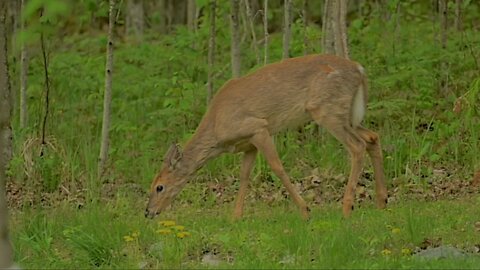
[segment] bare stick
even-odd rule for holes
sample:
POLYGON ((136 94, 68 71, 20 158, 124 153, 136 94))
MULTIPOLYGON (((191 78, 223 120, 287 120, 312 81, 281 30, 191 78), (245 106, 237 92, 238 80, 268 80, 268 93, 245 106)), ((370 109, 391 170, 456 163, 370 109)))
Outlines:
POLYGON ((102 127, 101 144, 98 167, 98 176, 102 177, 105 171, 105 168, 108 157, 109 143, 109 138, 110 116, 112 93, 112 83, 113 61, 113 33, 115 21, 115 16, 114 12, 115 4, 115 0, 110 0, 109 5, 109 22, 108 35, 107 50, 105 82, 104 102, 102 127))

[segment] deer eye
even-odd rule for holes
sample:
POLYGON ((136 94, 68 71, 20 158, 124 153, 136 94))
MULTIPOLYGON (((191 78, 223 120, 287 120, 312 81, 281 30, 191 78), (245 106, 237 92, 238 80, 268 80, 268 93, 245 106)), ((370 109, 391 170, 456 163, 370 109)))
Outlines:
POLYGON ((156 188, 156 192, 159 193, 163 191, 164 190, 164 186, 162 185, 158 185, 156 188))

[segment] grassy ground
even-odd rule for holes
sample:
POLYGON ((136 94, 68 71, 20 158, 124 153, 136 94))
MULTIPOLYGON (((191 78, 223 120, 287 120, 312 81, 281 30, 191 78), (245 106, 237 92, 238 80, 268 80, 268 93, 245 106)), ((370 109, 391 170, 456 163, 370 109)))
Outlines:
POLYGON ((480 195, 452 201, 412 201, 391 205, 385 210, 376 210, 370 202, 364 202, 358 206, 351 218, 343 220, 339 204, 318 206, 313 209, 311 221, 303 221, 291 202, 287 199, 269 206, 263 203, 247 204, 245 219, 234 223, 230 218, 231 204, 209 208, 203 208, 181 205, 175 207, 156 219, 150 220, 143 217, 143 203, 129 195, 120 193, 116 198, 107 202, 93 202, 79 209, 70 204, 64 203, 51 210, 14 212, 12 222, 14 246, 18 263, 27 268, 78 268, 89 267, 112 268, 136 268, 141 267, 172 268, 332 268, 477 268, 480 264, 480 256, 470 253, 466 258, 429 260, 414 257, 418 250, 439 245, 451 245, 471 253, 480 245, 480 233, 474 223, 479 221, 479 212, 480 195))

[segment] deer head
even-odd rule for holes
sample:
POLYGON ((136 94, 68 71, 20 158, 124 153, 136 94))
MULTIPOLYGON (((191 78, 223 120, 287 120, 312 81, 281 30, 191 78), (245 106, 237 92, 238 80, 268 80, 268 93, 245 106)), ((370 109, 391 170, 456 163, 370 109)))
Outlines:
POLYGON ((186 179, 180 178, 176 172, 181 165, 180 162, 182 158, 182 153, 180 147, 176 144, 172 144, 165 156, 164 159, 161 171, 157 174, 152 183, 150 190, 149 202, 145 211, 145 217, 153 218, 157 215, 169 205, 174 197, 179 193, 186 181, 186 179))

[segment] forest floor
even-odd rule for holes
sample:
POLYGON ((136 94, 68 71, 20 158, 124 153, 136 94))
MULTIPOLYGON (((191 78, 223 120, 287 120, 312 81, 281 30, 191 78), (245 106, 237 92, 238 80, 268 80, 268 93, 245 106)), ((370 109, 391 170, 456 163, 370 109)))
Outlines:
MULTIPOLYGON (((477 268, 480 263, 480 197, 477 187, 465 181, 438 184, 421 187, 409 187, 409 192, 402 192, 406 187, 391 189, 390 202, 386 210, 375 209, 370 193, 371 187, 360 186, 355 210, 351 218, 345 219, 341 216, 341 203, 310 198, 310 203, 314 204, 311 219, 307 221, 302 220, 297 210, 283 192, 262 192, 268 195, 259 196, 259 187, 251 192, 243 220, 234 222, 231 217, 234 189, 227 187, 228 181, 224 186, 217 183, 198 183, 195 188, 203 190, 205 195, 198 203, 181 199, 162 215, 152 220, 143 218, 145 191, 135 184, 104 185, 104 193, 99 200, 86 202, 70 194, 69 199, 58 202, 61 191, 55 197, 56 203, 51 203, 54 195, 41 199, 43 206, 13 207, 11 224, 16 260, 23 268, 81 268, 88 267, 111 268, 338 268, 477 268)), ((12 207, 20 197, 20 188, 9 185, 9 199, 12 207)), ((303 189, 303 195, 308 197, 308 190, 303 189)))

